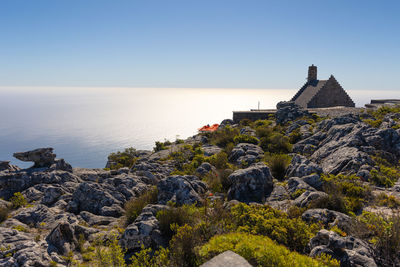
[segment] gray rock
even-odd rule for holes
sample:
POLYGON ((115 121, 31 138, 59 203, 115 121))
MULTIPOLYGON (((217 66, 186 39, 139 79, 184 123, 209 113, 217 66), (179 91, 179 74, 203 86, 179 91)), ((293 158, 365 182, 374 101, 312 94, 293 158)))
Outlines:
POLYGON ((33 162, 34 162, 34 166, 32 167, 50 167, 54 162, 56 156, 53 152, 53 148, 39 148, 37 149, 25 152, 17 152, 13 154, 14 157, 22 161, 33 162))
POLYGON ((321 190, 323 182, 322 184, 322 181, 320 175, 316 174, 309 174, 311 175, 303 176, 301 179, 309 185, 318 190, 321 190))
POLYGON ((65 171, 72 172, 72 166, 63 159, 55 159, 53 164, 50 165, 50 170, 61 170, 65 171))
POLYGON ((85 182, 81 183, 74 193, 72 197, 72 201, 68 205, 70 211, 77 214, 82 211, 88 211, 94 214, 98 215, 113 216, 118 217, 123 214, 123 209, 120 207, 124 204, 114 197, 106 190, 100 184, 94 183, 85 182), (107 208, 113 206, 111 214, 107 208))
POLYGON ((46 250, 46 244, 40 244, 33 241, 33 237, 28 234, 29 233, 20 232, 16 230, 2 227, 0 227, 0 247, 3 249, 0 249, 0 266, 25 266, 32 267, 36 266, 41 267, 49 266, 51 260, 46 250), (11 256, 6 256, 7 255, 13 255, 11 256))
POLYGON ((175 203, 179 206, 185 204, 190 204, 201 203, 202 199, 201 195, 205 193, 207 189, 207 187, 205 183, 199 180, 197 176, 184 175, 186 176, 171 176, 167 178, 160 181, 158 185, 158 202, 161 204, 167 204, 167 202, 171 201, 175 203))
POLYGON ((292 194, 296 192, 298 190, 302 190, 315 191, 315 189, 301 179, 297 177, 292 177, 288 179, 287 184, 287 188, 289 193, 292 194))
POLYGON ((229 125, 234 125, 234 121, 230 119, 225 119, 220 123, 219 128, 224 128, 229 125))
POLYGON ((292 159, 290 164, 287 169, 286 174, 286 176, 291 177, 300 177, 307 176, 313 174, 318 174, 322 173, 322 168, 317 164, 312 162, 305 157, 301 155, 296 154, 292 159))
POLYGON ((81 211, 79 215, 81 216, 83 220, 87 222, 89 226, 100 225, 108 225, 116 221, 116 218, 112 217, 103 216, 95 215, 87 211, 81 211))
POLYGON ((164 209, 168 209, 168 206, 162 205, 147 205, 142 211, 140 215, 136 218, 135 222, 129 225, 125 230, 119 242, 122 247, 128 250, 133 250, 140 249, 142 245, 146 248, 151 247, 155 249, 161 246, 166 246, 168 242, 161 234, 159 227, 159 223, 156 217, 157 212, 164 209))
POLYGON ((196 174, 203 176, 212 172, 216 172, 216 168, 209 163, 207 162, 203 162, 196 170, 196 174))
POLYGON ((223 150, 217 146, 213 145, 206 144, 208 145, 202 145, 202 150, 204 151, 204 155, 208 157, 209 156, 211 156, 219 153, 223 150))
POLYGON ((305 211, 302 215, 302 219, 308 223, 319 222, 323 223, 326 227, 331 227, 335 226, 339 227, 342 231, 348 232, 352 223, 352 219, 347 215, 336 211, 325 209, 310 209, 305 211))
POLYGON ((261 147, 258 146, 253 144, 245 143, 240 143, 234 147, 229 156, 229 161, 234 163, 238 165, 240 165, 244 162, 248 165, 252 164, 259 160, 264 156, 264 152, 261 147))
POLYGON ((295 119, 300 118, 305 116, 309 116, 309 112, 303 109, 299 106, 293 102, 289 101, 282 101, 277 104, 277 110, 275 114, 276 120, 276 122, 280 124, 284 124, 290 121, 294 121, 295 119))
POLYGON ((273 187, 273 178, 271 174, 270 169, 263 163, 257 163, 245 169, 241 169, 237 170, 231 174, 228 178, 232 185, 228 192, 228 200, 236 199, 237 200, 248 203, 253 202, 264 203, 267 195, 272 191, 273 187))
POLYGON ((0 161, 0 173, 1 171, 5 171, 14 172, 20 170, 20 168, 14 165, 10 164, 10 161, 0 161))
POLYGON ((75 232, 74 227, 70 224, 66 222, 65 222, 58 224, 50 233, 46 238, 46 240, 49 244, 51 247, 49 248, 51 252, 54 248, 59 254, 66 255, 71 251, 75 251, 74 250, 78 245, 78 241, 76 237, 75 236, 75 232))
POLYGON ((242 135, 246 135, 256 137, 256 131, 250 127, 248 126, 246 126, 240 129, 240 134, 242 135))
POLYGON ((268 203, 277 201, 281 201, 289 199, 290 197, 285 187, 279 185, 275 185, 272 192, 271 193, 268 197, 267 200, 268 203))
POLYGON ((343 237, 340 236, 335 232, 322 229, 310 240, 309 245, 311 250, 310 255, 312 257, 318 256, 322 253, 326 253, 331 255, 335 258, 341 262, 341 266, 351 266, 376 267, 377 265, 373 258, 373 251, 371 247, 366 242, 351 236, 343 237))
POLYGON ((242 267, 249 267, 253 266, 251 265, 241 256, 233 252, 228 250, 216 256, 199 267, 225 267, 229 266, 242 267))
POLYGON ((312 201, 319 199, 324 198, 328 196, 326 193, 318 191, 306 191, 294 200, 294 204, 297 206, 302 207, 307 207, 311 202, 312 201))

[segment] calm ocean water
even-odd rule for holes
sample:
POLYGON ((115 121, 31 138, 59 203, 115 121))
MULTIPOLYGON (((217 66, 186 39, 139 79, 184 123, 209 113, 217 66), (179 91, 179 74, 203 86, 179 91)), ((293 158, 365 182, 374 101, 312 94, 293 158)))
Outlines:
MULTIPOLYGON (((261 108, 275 108, 277 102, 290 99, 297 90, 249 89, 185 89, 159 88, 155 89, 143 88, 70 88, 64 87, 30 88, 0 88, 0 160, 9 160, 21 167, 27 167, 32 164, 18 161, 12 157, 13 152, 30 150, 40 147, 54 147, 58 158, 63 158, 75 167, 102 168, 105 164, 109 153, 128 147, 134 147, 138 149, 152 149, 155 141, 173 140, 194 135, 199 127, 206 124, 218 123, 227 118, 232 118, 232 110, 247 110, 257 107, 259 100, 261 108)), ((396 91, 355 91, 348 92, 358 106, 362 106, 373 98, 396 98, 396 91)))

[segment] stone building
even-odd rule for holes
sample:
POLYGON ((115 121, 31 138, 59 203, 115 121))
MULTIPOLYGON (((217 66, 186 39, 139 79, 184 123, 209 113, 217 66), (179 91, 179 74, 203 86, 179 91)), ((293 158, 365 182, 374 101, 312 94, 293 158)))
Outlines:
POLYGON ((332 74, 328 80, 317 80, 317 67, 313 65, 309 67, 307 81, 295 95, 291 100, 300 106, 304 108, 322 108, 340 106, 355 107, 355 104, 346 92, 334 77, 332 74))

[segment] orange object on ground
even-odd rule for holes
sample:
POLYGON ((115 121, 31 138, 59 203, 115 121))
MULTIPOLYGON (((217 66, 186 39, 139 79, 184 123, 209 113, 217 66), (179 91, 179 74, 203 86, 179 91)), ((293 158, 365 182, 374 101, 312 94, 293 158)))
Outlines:
POLYGON ((197 130, 200 132, 213 132, 217 130, 219 126, 219 124, 214 124, 211 126, 207 125, 202 127, 197 130))

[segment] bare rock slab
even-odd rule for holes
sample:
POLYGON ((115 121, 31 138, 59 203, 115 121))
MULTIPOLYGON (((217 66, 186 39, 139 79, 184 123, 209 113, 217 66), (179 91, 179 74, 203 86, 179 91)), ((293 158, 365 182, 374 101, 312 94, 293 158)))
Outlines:
POLYGON ((23 152, 17 152, 13 154, 14 157, 22 161, 29 162, 34 162, 34 167, 50 167, 54 162, 56 156, 57 155, 53 153, 53 148, 39 148, 34 150, 23 152))
POLYGON ((233 252, 228 250, 216 256, 210 260, 200 266, 201 267, 225 267, 229 266, 242 267, 252 267, 243 257, 233 252))

